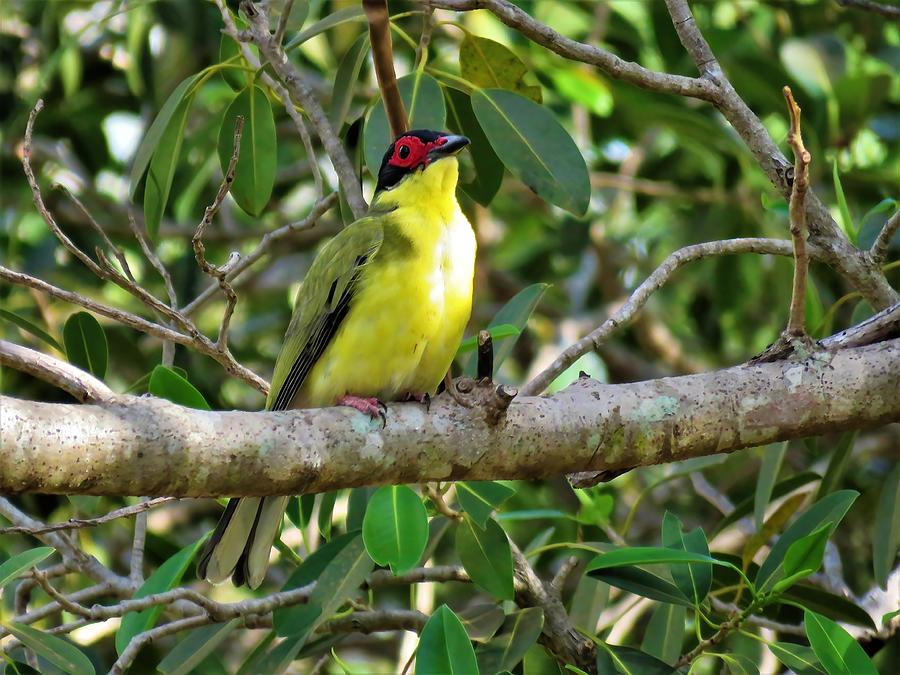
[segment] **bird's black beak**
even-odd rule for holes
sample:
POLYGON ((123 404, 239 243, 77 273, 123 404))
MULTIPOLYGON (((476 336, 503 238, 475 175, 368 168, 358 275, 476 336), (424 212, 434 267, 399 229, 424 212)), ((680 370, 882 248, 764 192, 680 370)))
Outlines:
POLYGON ((466 137, 461 135, 444 135, 445 142, 429 151, 429 159, 434 160, 455 155, 469 144, 470 140, 466 137))

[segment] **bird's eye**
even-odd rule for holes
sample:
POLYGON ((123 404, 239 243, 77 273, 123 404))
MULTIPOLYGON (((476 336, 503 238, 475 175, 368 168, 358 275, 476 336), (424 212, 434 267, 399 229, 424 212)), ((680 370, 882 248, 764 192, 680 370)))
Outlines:
POLYGON ((404 160, 408 158, 410 154, 410 148, 406 145, 401 145, 398 150, 398 157, 404 160))

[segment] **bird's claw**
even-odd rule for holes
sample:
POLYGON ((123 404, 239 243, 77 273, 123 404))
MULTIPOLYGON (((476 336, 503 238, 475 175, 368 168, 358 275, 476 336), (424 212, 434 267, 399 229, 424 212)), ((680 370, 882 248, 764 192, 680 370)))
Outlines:
POLYGON ((344 395, 337 401, 337 405, 350 407, 369 416, 373 419, 380 418, 382 422, 382 428, 386 427, 386 417, 387 407, 384 402, 374 397, 367 398, 350 395, 344 395))
POLYGON ((410 392, 403 397, 402 401, 407 402, 416 402, 424 404, 427 412, 430 412, 431 396, 427 393, 417 394, 410 392))

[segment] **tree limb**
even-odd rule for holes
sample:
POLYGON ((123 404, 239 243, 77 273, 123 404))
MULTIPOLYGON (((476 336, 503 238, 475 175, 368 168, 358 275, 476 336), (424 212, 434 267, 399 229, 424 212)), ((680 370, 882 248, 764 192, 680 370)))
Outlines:
POLYGON ((32 349, 9 342, 5 340, 0 340, 0 364, 29 374, 41 380, 48 382, 70 394, 81 403, 107 401, 115 398, 116 394, 103 383, 92 375, 70 364, 32 349))
POLYGON ((363 6, 368 22, 374 67, 392 137, 395 138, 408 130, 408 117, 399 90, 395 71, 387 0, 363 0, 363 6))
POLYGON ((872 12, 888 18, 900 19, 900 6, 890 5, 870 0, 837 0, 839 5, 846 8, 853 8, 872 12))
POLYGON ((605 385, 583 378, 555 396, 516 399, 496 426, 489 423, 480 409, 464 409, 439 396, 428 413, 418 404, 391 404, 385 428, 346 408, 276 412, 211 412, 189 409, 150 397, 122 397, 112 404, 84 406, 38 403, 3 397, 0 413, 0 493, 42 492, 72 494, 199 496, 305 494, 353 486, 438 481, 544 477, 589 470, 617 470, 724 452, 799 437, 874 427, 900 419, 900 338, 864 347, 814 353, 806 360, 744 365, 709 373, 619 385, 605 385))

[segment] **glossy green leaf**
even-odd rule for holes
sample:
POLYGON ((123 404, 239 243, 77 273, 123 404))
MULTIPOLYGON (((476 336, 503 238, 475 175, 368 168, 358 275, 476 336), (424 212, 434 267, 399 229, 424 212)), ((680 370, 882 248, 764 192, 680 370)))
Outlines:
POLYGON ((804 610, 804 627, 812 649, 829 675, 877 675, 877 671, 872 663, 857 641, 834 621, 809 610, 804 610))
POLYGON ((467 136, 472 141, 467 151, 474 167, 475 176, 470 179, 464 172, 466 160, 464 156, 461 160, 462 170, 460 184, 465 193, 480 204, 487 206, 497 193, 502 183, 504 171, 503 165, 493 148, 475 116, 469 95, 451 87, 445 87, 444 91, 448 110, 448 126, 451 131, 467 136))
MULTIPOLYGON (((504 325, 512 325, 518 328, 520 332, 524 330, 533 312, 549 285, 541 283, 537 283, 525 287, 512 298, 495 314, 488 327, 504 325)), ((519 336, 497 339, 493 344, 494 358, 494 375, 496 376, 502 364, 512 351, 519 336)), ((464 373, 472 378, 475 374, 477 362, 474 354, 470 354, 461 361, 464 373)))
POLYGON ((493 511, 497 509, 508 499, 515 494, 515 490, 507 485, 494 481, 464 481, 456 483, 456 494, 461 507, 479 527, 484 528, 493 511))
POLYGON ((315 504, 316 494, 309 494, 296 497, 292 497, 289 501, 286 510, 286 514, 291 522, 299 529, 304 530, 310 522, 315 504))
POLYGON ((482 673, 496 673, 500 671, 512 671, 520 662, 529 648, 536 642, 541 633, 544 621, 542 609, 535 607, 514 612, 507 616, 499 633, 486 644, 480 647, 476 652, 476 656, 479 668, 482 673))
MULTIPOLYGON (((155 118, 137 149, 130 173, 129 192, 129 198, 133 201, 139 184, 161 142, 164 135, 174 118, 186 117, 188 107, 182 105, 186 98, 189 102, 193 95, 188 93, 192 87, 198 80, 201 75, 195 74, 184 79, 171 93, 155 118)), ((175 126, 182 125, 184 120, 180 120, 175 126)), ((171 137, 166 144, 171 145, 171 137)))
POLYGON ((674 583, 642 568, 633 566, 623 566, 605 569, 588 569, 587 574, 610 585, 649 599, 691 607, 693 603, 685 597, 674 583))
POLYGON ((157 670, 167 675, 189 675, 205 659, 217 649, 239 624, 240 620, 236 618, 224 624, 214 624, 198 628, 192 631, 168 653, 158 665, 157 670))
POLYGON ((363 9, 361 4, 344 8, 331 13, 308 27, 293 37, 285 46, 285 50, 290 50, 300 45, 311 38, 333 27, 352 20, 359 20, 363 18, 363 9))
POLYGON ((428 537, 428 520, 425 508, 420 497, 407 486, 382 486, 370 498, 363 521, 363 540, 371 558, 380 565, 389 565, 395 574, 401 573, 410 569, 418 563, 426 546, 428 537))
POLYGON ((797 673, 822 673, 822 675, 827 675, 820 662, 811 648, 801 644, 782 642, 767 643, 767 645, 772 654, 784 665, 797 673))
MULTIPOLYGON (((224 63, 228 60, 231 64, 240 65, 246 65, 241 56, 241 51, 239 45, 229 36, 223 33, 220 38, 219 51, 219 62, 224 63)), ((248 82, 247 74, 239 69, 226 67, 219 71, 222 77, 232 90, 239 91, 245 88, 248 82)))
POLYGON ((456 548, 463 566, 475 584, 499 599, 510 600, 514 598, 513 571, 511 550, 506 533, 493 519, 488 519, 484 530, 474 524, 470 518, 465 518, 458 526, 456 538, 456 548))
MULTIPOLYGON (((443 130, 446 126, 446 108, 441 87, 433 77, 419 70, 398 79, 398 86, 409 121, 409 129, 422 129, 443 130)), ((370 108, 363 131, 363 146, 366 165, 372 176, 377 176, 385 153, 393 139, 391 135, 382 100, 378 98, 370 108)))
POLYGON ((763 451, 762 465, 757 479, 754 497, 754 520, 757 531, 761 531, 763 527, 766 508, 770 502, 773 488, 781 468, 783 458, 787 448, 787 442, 767 446, 763 451))
POLYGON ((26 332, 41 340, 60 352, 65 354, 65 350, 54 338, 41 328, 30 321, 12 312, 6 310, 0 309, 0 317, 14 324, 26 332))
POLYGON ((830 494, 807 508, 782 534, 772 548, 768 556, 761 566, 755 582, 759 590, 768 590, 784 577, 784 559, 788 549, 795 541, 813 532, 826 523, 830 523, 829 535, 847 512, 859 493, 851 490, 844 490, 830 494))
POLYGON ((676 675, 677 671, 672 667, 649 654, 634 648, 599 643, 597 647, 597 659, 596 663, 598 675, 676 675))
MULTIPOLYGON (((706 597, 712 585, 712 565, 702 563, 700 564, 670 564, 670 571, 675 583, 686 597, 693 599, 695 605, 699 605, 706 597)), ((698 554, 704 556, 709 556, 709 550, 707 541, 702 529, 697 528, 689 533, 685 534, 680 520, 667 510, 663 518, 662 531, 662 544, 668 548, 698 554)))
MULTIPOLYGON (((778 482, 772 489, 770 500, 776 499, 795 490, 799 487, 820 479, 819 475, 813 472, 805 472, 778 482)), ((751 513, 755 506, 755 496, 743 500, 737 504, 732 512, 718 523, 713 531, 714 535, 751 513)))
POLYGON ((89 658, 75 646, 66 640, 46 633, 27 625, 10 622, 4 626, 10 633, 39 656, 43 658, 69 675, 94 675, 95 669, 89 658))
POLYGON ((897 554, 900 541, 900 464, 895 464, 883 483, 876 512, 873 536, 873 565, 876 582, 883 588, 887 589, 887 581, 893 567, 897 554))
POLYGON ((647 625, 641 647, 643 651, 670 665, 674 665, 682 652, 687 612, 685 607, 668 603, 660 603, 655 608, 647 625))
POLYGON ((785 555, 783 568, 785 577, 774 585, 773 592, 777 593, 782 591, 797 581, 810 575, 817 571, 822 564, 826 545, 832 529, 831 523, 826 523, 812 533, 796 540, 788 548, 785 555))
POLYGON ((173 370, 165 366, 157 365, 151 373, 147 391, 155 396, 166 399, 180 405, 203 410, 212 410, 201 393, 186 379, 173 370))
POLYGON ((727 671, 730 675, 759 675, 759 670, 755 662, 744 654, 736 653, 720 653, 716 654, 725 664, 727 671))
POLYGON ((71 315, 67 320, 63 329, 63 338, 69 362, 89 372, 99 379, 103 379, 106 373, 108 358, 108 345, 105 333, 101 325, 90 313, 81 311, 71 315))
POLYGON ((500 89, 477 90, 472 97, 472 105, 477 119, 495 151, 508 169, 528 187, 542 198, 579 216, 584 215, 588 208, 591 192, 587 168, 583 157, 576 144, 548 109, 516 93, 500 89))
MULTIPOLYGON (((206 540, 202 539, 185 547, 169 558, 143 583, 132 597, 136 599, 170 590, 179 584, 197 552, 206 540)), ((116 652, 120 655, 133 638, 145 631, 152 629, 164 608, 163 604, 140 611, 126 614, 122 619, 115 637, 116 652)))
POLYGON ((218 155, 222 173, 226 172, 233 153, 236 118, 241 115, 244 119, 239 156, 230 192, 235 201, 243 210, 252 215, 259 215, 268 203, 274 186, 276 165, 276 133, 273 112, 268 98, 260 87, 255 86, 251 89, 247 88, 238 93, 227 108, 219 131, 218 142, 218 155))
POLYGON ((789 601, 835 620, 869 629, 874 629, 875 625, 871 617, 866 611, 853 601, 842 596, 824 590, 820 587, 802 581, 792 586, 782 593, 782 597, 785 601, 789 601))
POLYGON ((588 565, 587 570, 589 571, 632 565, 665 564, 682 563, 702 563, 728 566, 728 564, 706 554, 695 553, 690 551, 663 547, 624 547, 611 550, 595 557, 588 565))
POLYGON ((364 33, 357 38, 343 57, 338 67, 333 86, 329 116, 332 125, 336 130, 340 130, 348 114, 360 73, 370 49, 370 42, 368 33, 364 33))
POLYGON ((838 169, 837 159, 833 159, 833 167, 832 176, 835 193, 841 217, 841 227, 852 243, 856 244, 858 236, 858 229, 855 227, 843 189, 838 169))
POLYGON ((50 547, 37 547, 13 556, 7 560, 0 564, 0 589, 1 589, 20 575, 29 570, 48 557, 54 552, 54 548, 50 547))
POLYGON ((820 499, 839 487, 851 456, 857 435, 856 430, 843 433, 829 461, 828 466, 817 491, 816 499, 820 499))
POLYGON ((479 88, 495 88, 513 91, 540 104, 542 100, 541 87, 534 85, 529 85, 523 80, 528 69, 515 53, 505 46, 495 41, 468 33, 459 48, 459 65, 462 78, 479 88))
POLYGON ((150 160, 145 184, 143 205, 146 230, 151 238, 156 237, 169 196, 179 158, 190 109, 195 95, 187 92, 175 108, 161 133, 150 160))
POLYGON ((478 675, 479 671, 474 651, 466 631, 457 616, 445 605, 441 605, 428 620, 420 636, 417 650, 415 675, 478 675))
POLYGON ((502 608, 498 604, 484 604, 469 605, 459 613, 458 617, 462 623, 470 639, 474 641, 484 642, 493 637, 503 624, 506 618, 502 608))

